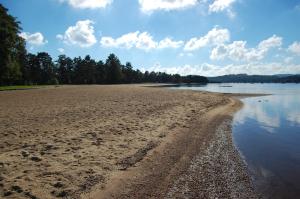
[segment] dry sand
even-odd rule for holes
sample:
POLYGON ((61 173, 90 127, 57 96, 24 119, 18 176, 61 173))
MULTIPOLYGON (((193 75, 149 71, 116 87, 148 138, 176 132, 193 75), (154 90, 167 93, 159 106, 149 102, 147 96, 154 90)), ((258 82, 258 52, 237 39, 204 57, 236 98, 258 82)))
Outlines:
POLYGON ((64 86, 56 88, 46 88, 34 90, 0 92, 0 197, 7 198, 54 198, 58 197, 69 198, 211 198, 253 198, 257 197, 254 192, 245 168, 232 143, 230 127, 231 116, 241 105, 239 101, 222 94, 215 94, 203 92, 171 90, 162 88, 148 88, 137 85, 117 85, 113 86, 64 86))

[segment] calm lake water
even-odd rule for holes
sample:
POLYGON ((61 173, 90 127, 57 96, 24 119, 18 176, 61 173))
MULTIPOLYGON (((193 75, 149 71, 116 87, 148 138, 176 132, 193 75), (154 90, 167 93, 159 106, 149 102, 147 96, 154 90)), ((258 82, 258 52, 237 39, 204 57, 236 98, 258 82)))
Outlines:
POLYGON ((202 87, 181 87, 178 89, 188 89, 227 93, 260 93, 273 94, 268 96, 246 98, 242 99, 244 106, 240 111, 235 114, 233 122, 233 136, 234 142, 244 160, 247 164, 254 183, 258 191, 262 193, 266 198, 276 198, 289 199, 300 198, 300 84, 209 84, 202 87))

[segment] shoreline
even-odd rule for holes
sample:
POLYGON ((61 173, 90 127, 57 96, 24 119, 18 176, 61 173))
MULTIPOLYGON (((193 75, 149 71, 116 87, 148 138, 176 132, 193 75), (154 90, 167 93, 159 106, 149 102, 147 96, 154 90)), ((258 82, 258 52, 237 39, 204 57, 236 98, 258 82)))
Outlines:
MULTIPOLYGON (((175 156, 174 152, 178 152, 179 142, 187 131, 182 131, 177 135, 177 138, 172 135, 167 137, 161 145, 151 150, 138 165, 131 168, 126 172, 117 172, 106 185, 107 188, 100 190, 96 190, 91 193, 83 195, 83 198, 93 199, 120 198, 164 198, 168 199, 177 198, 234 198, 238 199, 243 198, 260 198, 258 193, 255 192, 246 164, 234 145, 232 135, 232 129, 231 125, 234 113, 240 109, 244 104, 238 98, 261 96, 260 94, 243 94, 213 93, 213 94, 226 96, 231 99, 229 103, 212 109, 201 117, 209 118, 204 128, 199 129, 199 123, 204 122, 200 119, 192 122, 188 128, 189 133, 197 128, 197 131, 209 131, 213 134, 211 138, 204 141, 199 141, 204 145, 197 149, 189 149, 195 146, 185 148, 188 152, 180 157, 174 168, 168 167, 171 171, 166 175, 160 173, 153 176, 153 172, 161 169, 168 162, 157 160, 157 156, 165 156, 164 149, 169 156, 175 156), (177 150, 171 149, 169 151, 170 145, 175 145, 177 150), (213 123, 214 128, 208 127, 209 123, 213 123), (212 168, 207 167, 207 162, 212 168), (145 175, 140 173, 149 173, 145 175), (157 181, 162 179, 163 182, 157 181), (222 155, 226 156, 225 159, 222 155)), ((192 135, 192 138, 185 140, 189 144, 193 143, 196 135, 192 135)), ((204 93, 212 93, 212 92, 201 91, 204 93)))
POLYGON ((172 198, 174 194, 184 198, 194 198, 199 195, 188 195, 177 191, 186 189, 191 194, 200 194, 204 197, 209 198, 219 197, 244 198, 238 193, 245 193, 248 197, 254 194, 249 178, 246 174, 232 143, 229 122, 232 118, 232 114, 242 106, 240 101, 223 94, 205 92, 181 90, 169 90, 161 88, 146 88, 141 85, 124 85, 102 86, 92 85, 90 86, 65 86, 54 88, 35 89, 28 91, 14 91, 0 93, 0 115, 3 125, 0 130, 3 141, 0 145, 0 168, 2 172, 0 192, 8 198, 25 198, 29 197, 46 198, 54 198, 58 197, 69 198, 172 198), (187 177, 191 182, 187 185, 178 180, 187 177), (195 169, 204 174, 200 177, 192 173, 195 169), (213 179, 211 183, 199 183, 199 178, 208 182, 213 179), (208 167, 204 167, 207 162, 212 164, 208 167), (207 160, 201 159, 205 157, 211 157, 207 160))

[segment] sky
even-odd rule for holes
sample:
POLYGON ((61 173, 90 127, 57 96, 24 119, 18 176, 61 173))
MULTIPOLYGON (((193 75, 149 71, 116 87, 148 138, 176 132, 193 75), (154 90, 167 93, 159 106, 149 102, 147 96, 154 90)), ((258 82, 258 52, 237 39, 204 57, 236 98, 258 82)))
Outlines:
POLYGON ((130 61, 135 69, 157 71, 172 73, 212 76, 241 73, 270 75, 275 74, 300 74, 300 0, 146 0, 0 0, 3 5, 9 9, 9 13, 16 17, 21 23, 23 29, 20 34, 26 41, 26 47, 29 52, 34 53, 47 51, 55 61, 58 55, 65 54, 70 57, 83 57, 89 54, 94 59, 104 61, 110 53, 115 53, 123 63, 130 61))

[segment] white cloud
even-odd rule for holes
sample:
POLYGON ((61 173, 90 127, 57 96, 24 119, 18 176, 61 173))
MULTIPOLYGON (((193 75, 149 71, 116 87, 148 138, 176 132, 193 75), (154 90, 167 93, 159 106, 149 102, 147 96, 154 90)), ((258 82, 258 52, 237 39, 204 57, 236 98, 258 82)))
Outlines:
POLYGON ((227 55, 231 60, 238 61, 254 61, 263 59, 265 50, 263 51, 253 48, 246 48, 247 41, 234 41, 233 43, 228 45, 227 48, 227 55))
POLYGON ((275 35, 273 35, 273 36, 267 39, 260 42, 256 48, 247 48, 246 46, 247 42, 245 41, 235 41, 230 44, 226 45, 227 44, 222 44, 215 47, 212 51, 210 57, 210 59, 215 60, 221 60, 227 57, 228 58, 234 61, 246 61, 250 62, 255 61, 262 60, 270 49, 278 47, 281 47, 282 43, 282 38, 275 35))
POLYGON ((55 37, 63 41, 68 44, 77 45, 81 47, 89 47, 95 44, 97 41, 95 36, 94 33, 93 21, 89 20, 85 20, 83 21, 78 21, 75 26, 70 26, 63 35, 59 34, 55 37))
POLYGON ((282 44, 282 38, 275 35, 273 35, 273 36, 267 39, 260 42, 258 46, 259 49, 262 50, 266 50, 266 51, 271 48, 278 47, 280 47, 282 44))
POLYGON ((62 48, 58 48, 57 50, 61 53, 64 53, 66 51, 62 48))
POLYGON ((164 67, 158 64, 154 65, 154 66, 147 69, 149 71, 157 71, 171 73, 169 74, 193 75, 216 76, 230 74, 237 74, 246 73, 250 75, 258 74, 262 75, 285 74, 300 74, 300 65, 292 64, 288 65, 280 63, 260 63, 254 62, 252 63, 237 65, 229 64, 231 65, 220 66, 204 63, 200 65, 188 65, 169 67, 164 67))
MULTIPOLYGON (((139 3, 141 11, 145 13, 150 14, 154 11, 160 10, 167 11, 176 10, 180 10, 196 6, 201 4, 202 8, 208 9, 209 14, 210 13, 214 13, 226 11, 229 17, 234 18, 235 14, 232 10, 232 4, 237 1, 235 0, 213 0, 213 2, 212 2, 208 0, 139 0, 139 3)), ((206 10, 205 13, 207 12, 206 10)))
POLYGON ((185 56, 189 57, 193 57, 194 55, 195 54, 188 52, 190 53, 186 53, 182 52, 181 53, 180 52, 178 56, 181 57, 187 57, 185 56))
POLYGON ((102 37, 100 42, 103 47, 108 47, 121 48, 125 48, 130 49, 134 47, 136 43, 136 42, 139 38, 138 39, 139 32, 137 31, 135 32, 134 32, 123 35, 120 37, 116 39, 114 39, 111 37, 102 37))
POLYGON ((21 37, 26 40, 27 43, 32 45, 39 46, 43 45, 49 42, 47 40, 46 41, 43 35, 41 34, 43 33, 38 32, 31 34, 27 32, 22 32, 21 34, 20 32, 20 37, 21 37))
POLYGON ((230 39, 230 33, 228 29, 220 29, 216 27, 211 30, 204 36, 199 38, 193 38, 188 41, 185 45, 184 50, 189 51, 191 51, 196 50, 209 45, 219 45, 224 44, 224 43, 229 41, 230 39))
POLYGON ((235 13, 232 11, 231 7, 234 2, 236 2, 236 0, 214 0, 212 4, 209 5, 209 12, 213 12, 216 13, 226 11, 229 17, 233 18, 235 17, 235 13))
POLYGON ((152 11, 159 10, 164 10, 168 11, 171 10, 175 10, 182 9, 194 6, 197 4, 198 0, 139 0, 140 7, 143 12, 147 13, 151 13, 152 11))
POLYGON ((137 31, 135 32, 129 33, 121 36, 121 37, 115 39, 111 37, 102 37, 100 42, 103 47, 123 48, 130 49, 134 47, 139 48, 137 49, 149 50, 157 47, 157 43, 154 41, 152 37, 149 33, 145 32, 139 33, 141 32, 137 31))
POLYGON ((211 60, 220 60, 225 58, 227 54, 227 47, 223 44, 221 45, 219 45, 212 50, 210 57, 211 60))
POLYGON ((175 48, 179 48, 183 43, 183 41, 174 41, 170 38, 168 37, 158 42, 154 40, 152 36, 147 32, 143 32, 141 33, 138 31, 134 32, 133 32, 125 34, 120 37, 115 39, 111 37, 102 37, 100 42, 103 47, 118 48, 125 48, 127 49, 136 48, 148 51, 148 50, 153 49, 175 48))
POLYGON ((114 1, 112 0, 58 0, 61 2, 66 2, 70 5, 75 8, 86 9, 91 9, 104 8, 109 5, 114 1))
POLYGON ((150 34, 146 32, 144 32, 138 35, 138 40, 136 42, 136 48, 145 50, 149 50, 157 47, 157 42, 155 42, 150 34))
POLYGON ((57 39, 62 40, 63 40, 64 36, 60 34, 57 34, 56 37, 57 39))
POLYGON ((168 37, 164 39, 159 42, 158 47, 159 48, 161 49, 166 48, 178 48, 182 46, 184 42, 182 41, 174 41, 170 38, 168 37))
POLYGON ((300 56, 300 42, 295 42, 288 47, 288 51, 289 51, 295 54, 300 56))
POLYGON ((287 57, 285 58, 284 59, 284 63, 288 64, 292 63, 293 59, 293 57, 287 57))
POLYGON ((220 12, 230 8, 230 6, 237 0, 214 0, 214 2, 213 3, 209 5, 209 11, 212 12, 220 12))

